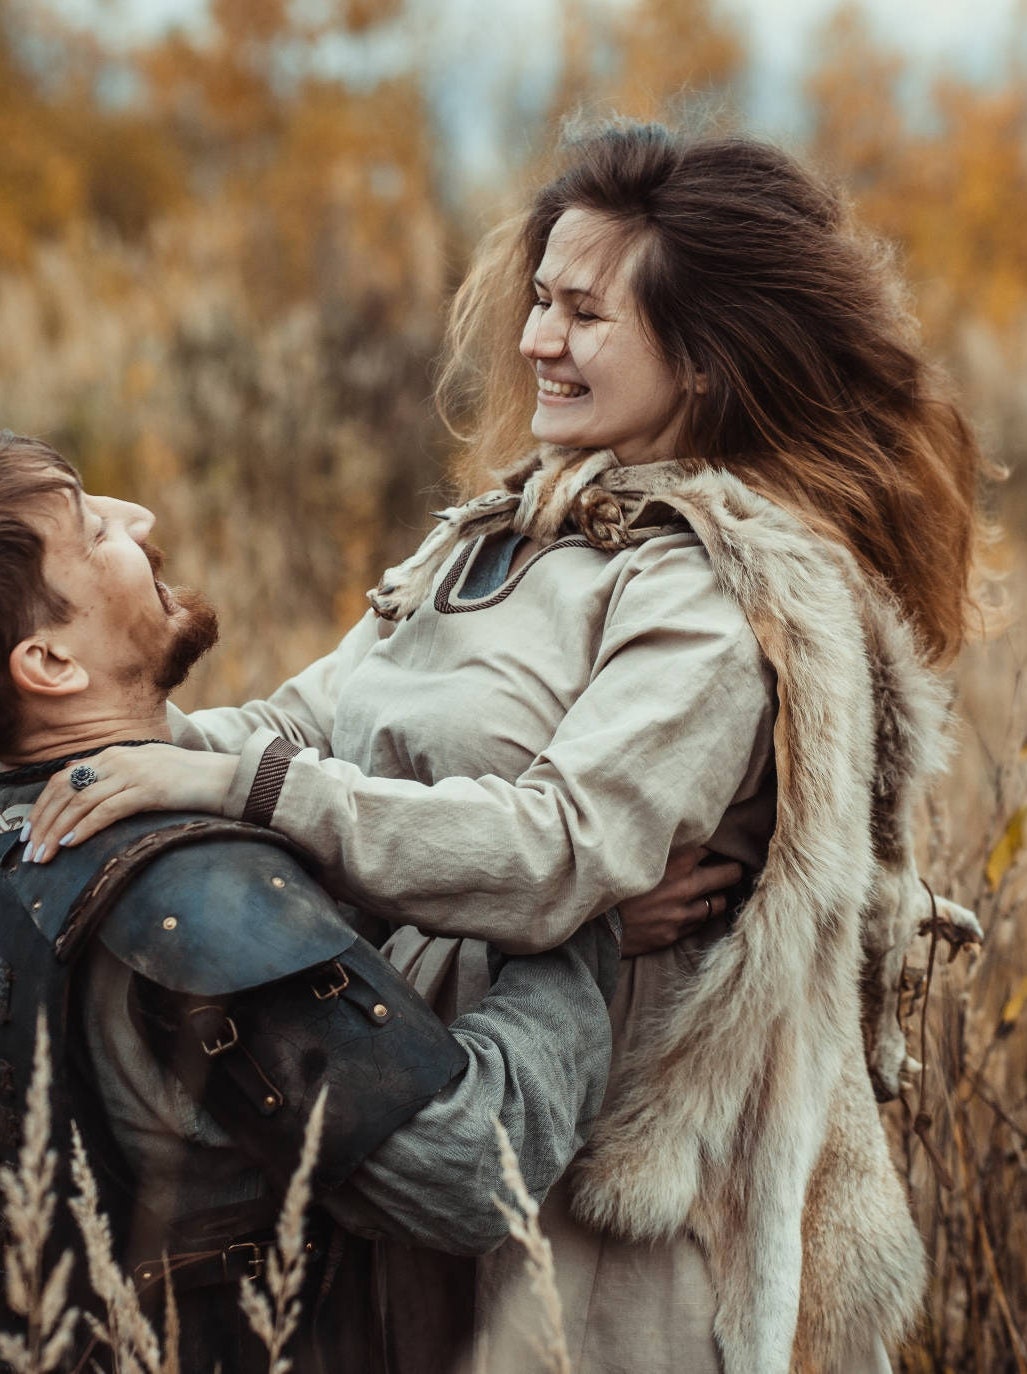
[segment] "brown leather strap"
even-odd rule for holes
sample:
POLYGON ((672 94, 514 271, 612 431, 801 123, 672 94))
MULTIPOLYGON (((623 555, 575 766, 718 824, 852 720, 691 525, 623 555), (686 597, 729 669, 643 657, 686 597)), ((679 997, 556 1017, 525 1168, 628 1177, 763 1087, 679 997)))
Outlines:
POLYGON ((228 1244, 222 1249, 170 1254, 156 1259, 142 1261, 133 1268, 132 1277, 137 1289, 144 1290, 164 1281, 166 1259, 168 1277, 178 1292, 209 1285, 233 1283, 243 1279, 255 1279, 263 1274, 267 1256, 274 1247, 274 1239, 270 1237, 259 1240, 246 1240, 228 1244))
POLYGON ((247 822, 269 827, 290 763, 300 751, 298 747, 276 736, 264 751, 248 796, 242 819, 247 822))
MULTIPOLYGON (((223 1247, 191 1252, 173 1252, 151 1260, 144 1260, 133 1267, 131 1276, 137 1290, 145 1292, 164 1282, 166 1273, 177 1293, 211 1285, 234 1284, 240 1281, 260 1278, 264 1273, 268 1258, 275 1249, 276 1241, 273 1233, 227 1242, 223 1247)), ((307 1262, 319 1260, 330 1243, 332 1227, 322 1219, 306 1219, 304 1224, 305 1240, 303 1250, 307 1262)))

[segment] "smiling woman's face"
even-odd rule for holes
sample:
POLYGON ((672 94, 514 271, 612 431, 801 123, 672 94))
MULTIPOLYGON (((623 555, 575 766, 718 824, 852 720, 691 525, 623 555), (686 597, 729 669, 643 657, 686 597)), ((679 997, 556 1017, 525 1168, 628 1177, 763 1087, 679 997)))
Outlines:
POLYGON ((539 387, 531 432, 541 441, 574 448, 612 448, 622 463, 634 464, 672 457, 685 399, 671 366, 659 355, 643 329, 630 280, 635 257, 630 249, 610 268, 608 261, 610 222, 594 212, 572 208, 556 221, 535 276, 537 301, 525 325, 519 349, 535 373, 539 387))

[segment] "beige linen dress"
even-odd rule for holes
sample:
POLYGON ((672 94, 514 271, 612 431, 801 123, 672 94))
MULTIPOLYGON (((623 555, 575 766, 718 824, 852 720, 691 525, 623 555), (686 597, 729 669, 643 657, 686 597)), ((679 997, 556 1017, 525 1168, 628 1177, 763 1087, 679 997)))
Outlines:
MULTIPOLYGON (((753 868, 762 862, 773 824, 774 679, 741 612, 716 586, 706 553, 693 533, 685 529, 610 555, 574 535, 557 540, 486 596, 462 595, 483 552, 480 539, 459 548, 440 573, 432 595, 411 618, 393 627, 367 617, 329 654, 261 703, 173 718, 179 743, 241 753, 227 808, 241 815, 264 749, 276 734, 305 748, 289 766, 271 823, 316 853, 342 896, 394 924, 388 954, 443 1016, 451 1017, 480 998, 488 983, 485 940, 513 953, 551 947, 592 915, 657 885, 671 851, 698 841, 753 868)), ((687 1234, 670 1244, 635 1245, 580 1227, 570 1216, 566 1183, 551 1192, 542 1216, 553 1245, 574 1369, 582 1374, 717 1374, 712 1298, 705 1260, 687 1234)), ((490 1369, 539 1367, 529 1347, 511 1333, 504 1312, 523 1255, 509 1242, 478 1264, 384 1242, 378 1273, 388 1369, 394 1374, 447 1374, 472 1344, 490 1369)), ((615 1054, 644 1038, 646 1016, 658 1015, 665 981, 687 978, 702 944, 695 941, 624 963, 612 1013, 615 1054)))

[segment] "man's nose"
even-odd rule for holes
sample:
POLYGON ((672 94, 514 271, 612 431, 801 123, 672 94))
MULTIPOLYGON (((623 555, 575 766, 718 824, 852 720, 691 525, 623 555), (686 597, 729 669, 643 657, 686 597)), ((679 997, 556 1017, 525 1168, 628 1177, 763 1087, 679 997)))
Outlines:
POLYGON ((112 513, 123 525, 127 533, 137 542, 142 542, 147 539, 155 523, 155 516, 149 509, 134 502, 116 500, 112 503, 115 509, 112 513))

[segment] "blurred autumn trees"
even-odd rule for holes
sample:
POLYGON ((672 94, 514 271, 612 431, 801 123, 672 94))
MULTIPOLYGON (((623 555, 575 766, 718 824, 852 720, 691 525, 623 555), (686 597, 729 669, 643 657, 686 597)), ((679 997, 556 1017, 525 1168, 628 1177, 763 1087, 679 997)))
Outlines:
MULTIPOLYGON (((227 646, 196 689, 239 695, 265 687, 283 668, 325 644, 361 611, 364 589, 418 538, 431 492, 445 475, 446 442, 428 400, 445 299, 482 224, 531 172, 567 111, 736 116, 749 67, 743 33, 708 0, 564 0, 547 34, 496 32, 493 50, 535 48, 495 74, 488 95, 457 105, 464 123, 488 122, 502 140, 503 167, 488 186, 461 181, 459 149, 439 107, 471 74, 439 37, 445 8, 403 0, 209 0, 206 24, 131 49, 72 25, 42 0, 0 0, 0 420, 15 428, 48 434, 82 464, 89 479, 153 501, 176 572, 207 585, 225 608, 227 646), (547 82, 536 79, 543 49, 560 54, 547 82)), ((1014 460, 1023 442, 1027 353, 1027 79, 1013 56, 1001 81, 985 91, 946 78, 910 106, 907 60, 883 49, 854 9, 843 9, 823 32, 807 88, 811 148, 849 182, 865 213, 902 253, 931 339, 959 373, 979 414, 1014 460)))
POLYGON ((209 588, 224 608, 229 650, 208 670, 218 691, 242 696, 334 638, 363 608, 363 592, 384 564, 405 551, 424 522, 425 491, 441 477, 439 435, 429 404, 429 362, 437 347, 450 230, 435 187, 429 123, 418 84, 407 76, 358 89, 318 70, 324 46, 337 33, 356 37, 391 20, 387 5, 292 6, 281 0, 214 0, 203 40, 179 32, 137 51, 108 50, 33 0, 0 1, 0 392, 4 424, 49 435, 82 465, 90 482, 147 498, 157 506, 176 572, 209 588))
POLYGON ((1027 307, 1027 236, 1024 231, 1027 208, 1027 47, 1021 59, 1011 54, 1002 80, 984 92, 951 76, 937 78, 913 122, 903 107, 903 86, 910 73, 902 57, 876 45, 858 9, 845 8, 824 33, 823 60, 809 81, 814 153, 836 164, 856 193, 864 211, 887 236, 904 246, 908 273, 922 294, 921 309, 933 331, 943 339, 961 317, 977 317, 1003 332, 1022 327, 1027 307))
POLYGON ((877 42, 857 7, 842 8, 823 32, 817 64, 808 81, 812 152, 846 178, 866 218, 899 247, 929 341, 948 358, 992 444, 1013 467, 1021 466, 1027 447, 1027 161, 1027 40, 1006 54, 999 78, 984 91, 951 74, 935 76, 910 110, 911 71, 907 59, 877 42))

